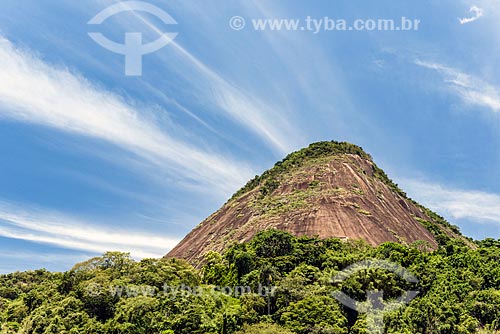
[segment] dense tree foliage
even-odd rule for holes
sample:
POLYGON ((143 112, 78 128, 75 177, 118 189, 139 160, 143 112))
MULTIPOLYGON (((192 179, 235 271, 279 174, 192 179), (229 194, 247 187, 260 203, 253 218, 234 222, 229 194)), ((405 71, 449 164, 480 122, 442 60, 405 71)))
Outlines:
POLYGON ((136 263, 127 254, 111 252, 77 265, 66 273, 52 273, 42 270, 0 275, 0 333, 153 333, 161 334, 232 333, 245 334, 366 333, 366 318, 338 302, 331 292, 340 291, 359 301, 367 300, 367 291, 383 291, 384 300, 395 299, 407 290, 418 290, 420 294, 406 306, 387 313, 384 318, 386 333, 458 334, 473 333, 495 333, 500 330, 500 240, 487 239, 470 248, 450 239, 443 240, 439 249, 431 252, 421 242, 406 246, 389 242, 374 248, 361 241, 322 240, 308 237, 295 237, 283 232, 272 230, 259 233, 251 242, 233 245, 223 254, 211 252, 206 255, 205 266, 199 271, 184 261, 173 259, 146 259, 136 263), (390 261, 408 269, 418 279, 417 283, 408 282, 389 270, 371 269, 358 271, 341 281, 331 281, 338 272, 364 259, 378 259, 390 261))

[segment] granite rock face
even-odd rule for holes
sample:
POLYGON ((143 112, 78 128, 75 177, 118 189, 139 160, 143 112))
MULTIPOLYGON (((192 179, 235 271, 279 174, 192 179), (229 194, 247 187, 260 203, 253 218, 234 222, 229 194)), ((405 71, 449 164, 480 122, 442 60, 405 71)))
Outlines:
MULTIPOLYGON (((297 236, 319 236, 320 238, 363 239, 372 245, 377 245, 388 241, 409 244, 419 240, 426 241, 431 248, 437 248, 437 243, 434 236, 421 222, 431 220, 420 206, 408 199, 404 193, 397 188, 362 149, 352 144, 332 142, 315 143, 303 150, 293 153, 261 176, 251 181, 221 208, 202 222, 185 237, 167 256, 186 259, 196 265, 200 263, 205 253, 211 250, 221 252, 234 242, 244 242, 250 240, 257 232, 271 228, 287 231, 297 236), (352 145, 355 149, 337 149, 339 144, 352 145)), ((452 236, 453 232, 441 226, 445 233, 452 236)))

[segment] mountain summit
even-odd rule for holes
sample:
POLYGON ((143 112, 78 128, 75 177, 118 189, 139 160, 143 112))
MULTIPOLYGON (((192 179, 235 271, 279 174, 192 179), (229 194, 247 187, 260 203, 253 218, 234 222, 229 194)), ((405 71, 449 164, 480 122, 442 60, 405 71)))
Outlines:
POLYGON ((272 168, 251 180, 218 210, 193 229, 177 246, 168 253, 167 257, 183 258, 193 263, 198 263, 209 250, 221 252, 234 242, 244 242, 250 240, 257 232, 272 228, 289 232, 297 236, 317 236, 321 238, 363 239, 374 246, 388 241, 409 244, 419 240, 427 242, 430 248, 436 248, 441 238, 457 237, 462 238, 458 230, 440 217, 407 197, 372 160, 371 156, 358 146, 349 143, 332 141, 315 143, 306 148, 290 154, 272 168))

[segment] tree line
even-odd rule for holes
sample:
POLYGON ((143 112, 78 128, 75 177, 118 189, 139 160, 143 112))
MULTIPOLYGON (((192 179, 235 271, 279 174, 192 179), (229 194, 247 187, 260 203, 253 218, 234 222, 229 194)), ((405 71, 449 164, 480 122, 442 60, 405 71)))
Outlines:
POLYGON ((395 299, 405 291, 418 289, 419 295, 407 305, 384 315, 385 333, 412 334, 432 334, 498 333, 500 326, 500 240, 488 239, 476 242, 472 248, 458 240, 447 239, 433 252, 424 241, 408 245, 387 242, 375 248, 362 241, 298 237, 276 230, 267 230, 259 233, 248 243, 235 243, 222 254, 209 252, 200 271, 180 259, 146 259, 136 262, 126 253, 110 252, 76 265, 70 271, 59 273, 40 270, 0 275, 0 333, 35 333, 198 334, 247 334, 366 333, 366 317, 338 302, 331 292, 341 291, 352 298, 360 301, 367 300, 366 291, 383 291, 384 300, 395 299), (417 278, 418 282, 409 282, 392 272, 381 269, 362 270, 337 283, 331 280, 341 270, 366 259, 386 260, 404 267, 417 278), (230 294, 213 287, 249 287, 246 293, 230 294), (263 287, 273 289, 264 293, 263 287))

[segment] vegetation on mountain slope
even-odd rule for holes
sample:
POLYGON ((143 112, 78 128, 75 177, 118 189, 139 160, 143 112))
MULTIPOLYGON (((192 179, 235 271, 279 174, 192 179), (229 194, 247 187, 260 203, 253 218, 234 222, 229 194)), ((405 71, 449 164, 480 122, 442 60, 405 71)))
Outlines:
POLYGON ((263 186, 261 191, 265 194, 271 192, 279 183, 279 178, 285 173, 295 168, 302 166, 304 163, 312 161, 316 159, 331 156, 345 154, 354 154, 371 161, 372 160, 371 156, 364 151, 361 147, 347 142, 325 141, 311 144, 308 147, 292 153, 288 155, 282 160, 276 163, 273 168, 266 171, 261 175, 256 176, 237 192, 233 195, 232 199, 236 198, 243 194, 255 189, 259 185, 263 186))
MULTIPOLYGON (((204 266, 198 270, 182 259, 146 259, 136 263, 128 254, 111 252, 77 265, 66 273, 51 273, 45 270, 0 275, 0 334, 92 333, 213 334, 247 334, 366 333, 366 317, 340 304, 331 293, 339 290, 360 301, 367 300, 366 291, 383 291, 384 300, 397 298, 402 292, 410 289, 419 291, 419 295, 407 306, 385 315, 385 333, 460 334, 471 333, 497 333, 500 329, 500 241, 489 239, 475 243, 461 236, 460 231, 441 217, 410 199, 387 176, 360 147, 348 143, 322 142, 291 154, 268 171, 252 180, 227 203, 227 225, 217 226, 217 214, 209 217, 202 227, 214 227, 208 233, 203 230, 191 240, 205 244, 203 237, 221 237, 221 253, 210 251, 204 255, 204 266), (245 233, 236 239, 237 222, 243 219, 249 232, 270 228, 263 224, 285 214, 292 214, 286 222, 300 222, 295 227, 305 226, 303 221, 292 215, 319 204, 342 213, 350 213, 354 220, 343 217, 343 223, 363 227, 363 221, 372 235, 376 232, 373 226, 381 226, 389 230, 400 243, 387 242, 375 247, 366 242, 347 238, 296 237, 289 233, 272 229, 260 232, 247 242, 240 243, 245 233), (332 283, 332 279, 338 272, 359 261, 376 258, 391 261, 409 269, 420 281, 413 285, 386 271, 373 269, 362 271, 340 283, 332 283), (413 231, 414 239, 402 238, 396 228, 413 231), (392 207, 393 225, 389 225, 390 212, 379 208, 392 207), (427 234, 429 242, 419 241, 427 234), (336 181, 328 183, 334 176, 338 172, 336 181)), ((193 249, 201 258, 205 252, 193 249)))
POLYGON ((366 333, 365 318, 337 302, 331 291, 340 290, 360 301, 366 300, 366 290, 383 290, 385 300, 398 297, 403 290, 414 289, 421 293, 407 306, 385 315, 386 333, 458 334, 473 333, 493 333, 500 330, 500 240, 488 239, 477 243, 475 250, 454 239, 446 239, 437 250, 428 253, 426 244, 419 242, 407 246, 387 242, 375 248, 361 241, 343 241, 336 239, 298 238, 281 231, 270 230, 259 233, 248 243, 234 245, 223 254, 207 253, 205 265, 199 272, 183 260, 170 259, 133 261, 126 253, 108 253, 80 264, 66 273, 52 273, 42 270, 0 276, 0 333, 70 333, 227 334, 232 333, 245 334, 366 333), (419 279, 418 283, 408 283, 391 273, 381 269, 361 271, 340 283, 332 283, 332 277, 341 270, 361 260, 374 258, 395 262, 411 271, 419 279))
POLYGON ((273 228, 286 231, 297 236, 317 236, 324 238, 362 239, 373 245, 378 245, 384 242, 397 242, 408 245, 417 240, 426 240, 434 249, 439 244, 446 244, 448 239, 461 239, 473 248, 473 243, 462 236, 457 227, 450 224, 441 217, 407 197, 405 193, 372 161, 371 157, 358 146, 343 142, 318 142, 296 152, 290 154, 272 168, 250 181, 218 210, 193 229, 166 257, 184 258, 199 267, 205 253, 209 251, 221 252, 234 242, 248 241, 259 231, 273 228))

